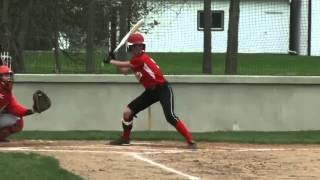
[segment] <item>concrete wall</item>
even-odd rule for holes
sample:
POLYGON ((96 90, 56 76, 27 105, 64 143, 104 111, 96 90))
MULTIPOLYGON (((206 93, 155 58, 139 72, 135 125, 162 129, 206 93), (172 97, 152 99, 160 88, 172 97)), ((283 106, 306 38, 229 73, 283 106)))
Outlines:
MULTIPOLYGON (((224 130, 232 130, 237 123, 241 130, 276 131, 320 129, 320 95, 320 77, 300 77, 252 76, 197 76, 166 76, 174 88, 175 96, 175 111, 184 120, 191 131, 198 132, 224 130)), ((43 114, 26 117, 25 124, 25 130, 121 130, 121 122, 122 110, 129 102, 143 91, 142 87, 138 84, 133 76, 113 75, 16 75, 16 80, 14 92, 21 103, 30 107, 32 94, 37 88, 46 91, 52 99, 52 108, 43 114)), ((175 130, 165 121, 160 104, 154 104, 152 107, 139 114, 134 123, 134 130, 175 130)))

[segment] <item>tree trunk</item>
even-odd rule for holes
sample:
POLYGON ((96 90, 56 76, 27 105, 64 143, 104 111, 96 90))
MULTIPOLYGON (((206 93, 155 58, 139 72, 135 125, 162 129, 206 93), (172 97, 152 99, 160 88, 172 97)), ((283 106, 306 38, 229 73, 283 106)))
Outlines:
POLYGON ((203 73, 207 74, 211 74, 212 72, 212 59, 211 48, 212 50, 211 43, 211 26, 212 22, 211 13, 211 0, 204 0, 204 47, 203 60, 203 64, 202 69, 203 73))
POLYGON ((105 38, 106 40, 105 45, 106 49, 106 53, 109 53, 110 49, 110 29, 109 31, 110 25, 109 26, 110 22, 110 19, 108 15, 106 18, 106 22, 108 22, 106 25, 105 29, 106 33, 106 37, 105 38))
POLYGON ((59 32, 56 30, 55 29, 54 36, 54 55, 55 65, 54 69, 55 73, 61 73, 61 68, 59 56, 59 32))
POLYGON ((89 4, 88 11, 87 33, 86 44, 86 72, 89 73, 94 73, 95 71, 94 51, 94 34, 95 8, 95 0, 91 0, 89 4))
POLYGON ((9 0, 3 0, 3 2, 2 7, 3 5, 2 14, 2 20, 3 36, 1 38, 1 51, 9 51, 10 43, 10 33, 8 25, 9 21, 8 8, 9 10, 9 0))
POLYGON ((230 0, 229 19, 228 39, 227 52, 225 70, 225 74, 233 74, 231 75, 237 74, 237 64, 238 44, 238 34, 239 24, 240 4, 240 0, 232 0, 231 2, 230 0))
POLYGON ((33 0, 29 0, 27 5, 25 7, 20 16, 17 20, 14 31, 13 31, 16 36, 11 36, 11 41, 13 42, 11 45, 14 52, 13 62, 13 66, 15 70, 15 72, 24 73, 25 71, 25 66, 24 62, 23 57, 25 42, 25 37, 28 31, 28 29, 30 21, 30 13, 33 6, 33 0))
POLYGON ((112 7, 111 14, 111 27, 110 38, 110 42, 111 50, 114 50, 116 48, 117 42, 117 12, 118 12, 116 7, 114 7, 113 9, 112 7))
POLYGON ((54 23, 53 28, 54 26, 53 31, 54 37, 53 41, 54 51, 54 62, 55 66, 54 69, 55 73, 61 73, 61 65, 59 55, 59 48, 60 50, 59 43, 59 28, 60 24, 59 17, 60 19, 59 14, 60 14, 59 12, 60 10, 57 3, 56 2, 54 8, 55 14, 53 18, 54 23))
MULTIPOLYGON (((120 20, 119 24, 120 28, 120 40, 127 34, 128 30, 128 13, 129 7, 128 0, 122 0, 121 6, 120 9, 120 20)), ((125 59, 126 57, 126 47, 124 46, 119 49, 119 53, 118 55, 119 59, 125 59)))

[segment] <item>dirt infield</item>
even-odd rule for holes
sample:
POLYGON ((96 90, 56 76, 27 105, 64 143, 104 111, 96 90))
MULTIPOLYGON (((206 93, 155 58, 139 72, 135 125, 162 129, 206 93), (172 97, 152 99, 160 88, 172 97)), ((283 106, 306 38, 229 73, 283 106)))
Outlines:
POLYGON ((199 143, 199 148, 195 151, 186 149, 184 142, 164 141, 149 142, 143 141, 137 141, 129 146, 113 146, 107 145, 105 141, 51 141, 30 140, 26 141, 15 141, 8 143, 0 143, 0 152, 14 151, 15 152, 34 152, 55 157, 59 160, 62 167, 89 180, 122 179, 142 179, 146 180, 165 179, 202 179, 206 180, 219 179, 320 179, 320 145, 263 145, 241 144, 217 143, 199 143))

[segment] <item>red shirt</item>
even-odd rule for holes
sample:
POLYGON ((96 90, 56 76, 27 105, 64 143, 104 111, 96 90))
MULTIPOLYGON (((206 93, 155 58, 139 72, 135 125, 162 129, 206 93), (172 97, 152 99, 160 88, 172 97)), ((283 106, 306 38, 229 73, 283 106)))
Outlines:
POLYGON ((135 56, 130 60, 130 64, 132 65, 132 69, 140 83, 147 89, 149 89, 156 85, 160 84, 164 84, 166 81, 159 67, 155 62, 154 60, 150 58, 147 54, 143 53, 142 54, 135 56))
POLYGON ((5 88, 4 88, 2 84, 0 84, 0 113, 10 113, 16 116, 21 117, 25 115, 27 111, 27 109, 23 106, 17 102, 14 96, 11 91, 5 88))

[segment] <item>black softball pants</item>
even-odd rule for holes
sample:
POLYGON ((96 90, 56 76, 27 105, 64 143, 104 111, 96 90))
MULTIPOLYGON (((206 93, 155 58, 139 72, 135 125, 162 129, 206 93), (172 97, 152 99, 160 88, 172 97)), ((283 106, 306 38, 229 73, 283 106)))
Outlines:
POLYGON ((170 83, 165 83, 161 85, 156 85, 155 87, 151 89, 147 89, 139 96, 128 104, 128 106, 131 110, 133 114, 131 115, 134 116, 143 110, 155 103, 159 101, 161 105, 165 115, 167 122, 174 126, 175 128, 177 121, 180 119, 175 115, 174 108, 174 97, 172 89, 169 84, 170 83))

